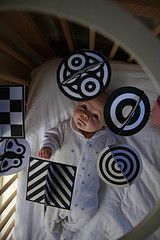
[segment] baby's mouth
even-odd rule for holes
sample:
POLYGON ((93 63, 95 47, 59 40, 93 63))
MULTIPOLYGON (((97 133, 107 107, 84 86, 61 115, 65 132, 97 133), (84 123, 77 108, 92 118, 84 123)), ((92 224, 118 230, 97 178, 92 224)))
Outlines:
POLYGON ((78 117, 78 121, 84 125, 86 126, 86 124, 82 119, 78 117))

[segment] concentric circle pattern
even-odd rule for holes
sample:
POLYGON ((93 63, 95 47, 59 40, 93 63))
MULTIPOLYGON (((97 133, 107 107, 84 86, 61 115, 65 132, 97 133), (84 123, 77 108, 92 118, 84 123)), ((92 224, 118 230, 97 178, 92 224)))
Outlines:
POLYGON ((104 55, 98 52, 91 50, 82 50, 72 54, 70 54, 67 58, 63 59, 58 68, 57 73, 57 82, 59 87, 63 94, 72 99, 77 101, 86 100, 92 99, 99 95, 106 89, 109 84, 111 76, 111 70, 110 65, 104 55))
POLYGON ((98 157, 97 164, 98 173, 100 178, 106 183, 113 186, 119 186, 121 187, 129 185, 136 181, 142 170, 142 163, 139 155, 136 150, 132 147, 128 145, 124 144, 119 144, 121 145, 115 145, 108 147, 104 148, 100 153, 98 157))
POLYGON ((110 129, 112 131, 117 134, 126 136, 135 134, 136 133, 142 129, 146 124, 148 120, 150 113, 150 104, 148 98, 145 93, 137 88, 133 87, 129 86, 131 87, 123 87, 118 89, 111 94, 108 99, 104 109, 104 117, 107 125, 110 129))

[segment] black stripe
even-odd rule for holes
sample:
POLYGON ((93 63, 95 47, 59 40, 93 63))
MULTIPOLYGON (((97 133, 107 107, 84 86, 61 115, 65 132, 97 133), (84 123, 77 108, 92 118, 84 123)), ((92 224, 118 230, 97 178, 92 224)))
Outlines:
POLYGON ((72 191, 72 187, 66 180, 66 179, 56 166, 55 164, 53 168, 58 175, 62 180, 66 186, 70 191, 72 191))
MULTIPOLYGON (((41 187, 36 190, 32 193, 28 195, 27 194, 27 200, 29 200, 29 199, 34 197, 41 192, 45 190, 45 185, 41 187)), ((26 193, 28 194, 28 192, 26 193)))
MULTIPOLYGON (((31 185, 27 187, 29 188, 27 188, 28 190, 29 191, 43 182, 46 181, 47 176, 48 175, 44 176, 43 177, 39 179, 31 185)), ((28 183, 29 183, 29 182, 28 181, 28 183)))
POLYGON ((72 168, 74 171, 74 176, 73 176, 67 167, 63 165, 61 165, 62 168, 67 175, 73 183, 75 176, 75 170, 72 168))
POLYGON ((41 202, 43 204, 45 204, 40 201, 44 200, 44 195, 43 195, 35 200, 38 202, 41 202))
POLYGON ((71 200, 71 198, 61 184, 53 174, 54 173, 50 172, 52 170, 48 169, 50 170, 48 171, 52 180, 54 180, 52 181, 56 183, 56 184, 65 196, 70 202, 71 200))
MULTIPOLYGON (((31 172, 32 171, 36 168, 45 163, 43 162, 45 161, 35 160, 38 161, 31 166, 30 167, 29 171, 31 172)), ((49 164, 49 163, 48 162, 48 164, 49 164)))
POLYGON ((47 186, 46 184, 45 195, 45 202, 47 205, 51 205, 50 201, 53 202, 56 207, 61 207, 58 202, 54 199, 50 191, 47 186), (49 200, 46 194, 46 191, 49 197, 49 200))
MULTIPOLYGON (((48 184, 52 187, 49 187, 53 190, 52 193, 53 195, 52 195, 54 199, 54 194, 56 196, 63 205, 67 208, 70 207, 68 205, 57 191, 50 181, 51 180, 47 179, 48 181, 47 180, 48 184)), ((48 194, 48 187, 46 187, 46 190, 48 194)))
POLYGON ((38 176, 48 169, 48 165, 46 165, 46 166, 40 169, 36 172, 33 174, 32 173, 32 171, 31 173, 29 168, 29 173, 33 175, 29 176, 28 178, 28 181, 30 181, 38 176))

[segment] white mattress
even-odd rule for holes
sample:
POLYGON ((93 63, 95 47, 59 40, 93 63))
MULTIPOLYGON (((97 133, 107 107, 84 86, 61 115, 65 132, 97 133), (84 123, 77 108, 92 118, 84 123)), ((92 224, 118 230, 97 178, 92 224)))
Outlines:
MULTIPOLYGON (((160 157, 159 153, 160 149, 160 129, 154 128, 149 120, 146 126, 138 133, 129 137, 116 137, 118 143, 125 142, 136 148, 142 158, 143 166, 143 170, 139 180, 131 186, 122 188, 111 187, 102 182, 99 195, 100 201, 98 210, 88 224, 75 234, 74 240, 112 240, 117 239, 135 226, 147 215, 158 199, 160 199, 160 157)), ((28 113, 27 112, 26 127, 27 138, 32 150, 32 156, 36 156, 41 144, 45 130, 55 125, 60 121, 67 119, 70 115, 75 102, 71 101, 62 94, 59 90, 56 83, 56 70, 60 60, 50 60, 38 68, 33 71, 32 76, 33 81, 29 92, 28 113)), ((44 227, 44 209, 43 205, 37 203, 33 203, 25 200, 26 195, 27 173, 28 165, 19 175, 18 191, 16 217, 16 223, 13 235, 13 240, 49 240, 54 239, 52 233, 45 232, 44 227)), ((135 86, 144 90, 149 98, 152 108, 158 94, 145 74, 139 67, 135 66, 120 64, 112 64, 112 77, 109 91, 124 86, 135 86)), ((147 239, 160 239, 160 228, 151 236, 147 239)))

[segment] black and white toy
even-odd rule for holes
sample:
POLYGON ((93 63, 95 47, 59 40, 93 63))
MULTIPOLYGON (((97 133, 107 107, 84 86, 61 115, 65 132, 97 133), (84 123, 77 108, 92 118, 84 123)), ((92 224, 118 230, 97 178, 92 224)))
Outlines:
POLYGON ((28 164, 30 156, 31 151, 28 142, 24 139, 1 139, 0 142, 0 176, 7 175, 8 175, 19 172, 20 171, 28 164))
POLYGON ((6 86, 2 85, 1 87, 0 85, 0 138, 23 138, 25 137, 24 124, 24 86, 16 86, 10 85, 12 86, 6 86))
POLYGON ((104 55, 96 51, 90 50, 82 50, 75 53, 71 54, 61 62, 58 68, 57 73, 57 79, 58 85, 63 94, 73 100, 79 101, 92 99, 101 94, 108 86, 110 81, 111 75, 111 70, 110 65, 104 55))
POLYGON ((107 100, 104 110, 104 117, 107 125, 110 129, 110 130, 116 134, 126 136, 132 135, 136 133, 142 129, 146 124, 149 118, 150 112, 150 105, 149 100, 144 91, 137 89, 139 88, 131 87, 123 87, 116 90, 111 94, 107 100))
POLYGON ((29 166, 28 175, 27 192, 26 199, 27 200, 43 204, 46 206, 50 206, 69 210, 71 205, 72 196, 75 178, 76 172, 76 168, 77 167, 64 164, 57 163, 36 158, 30 158, 30 162, 29 166))
POLYGON ((135 149, 129 145, 125 144, 121 144, 119 145, 113 145, 109 147, 104 148, 100 153, 98 156, 97 165, 98 173, 100 178, 106 183, 112 186, 115 186, 122 187, 130 185, 136 181, 137 181, 142 171, 142 163, 141 159, 139 155, 135 149))

